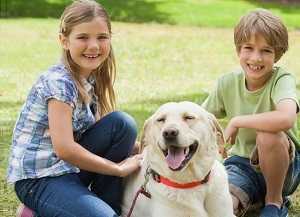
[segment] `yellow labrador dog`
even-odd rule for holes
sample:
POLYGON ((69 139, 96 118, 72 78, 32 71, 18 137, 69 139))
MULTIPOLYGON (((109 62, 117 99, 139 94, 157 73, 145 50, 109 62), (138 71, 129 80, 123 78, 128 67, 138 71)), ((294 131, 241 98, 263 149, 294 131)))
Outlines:
POLYGON ((218 139, 223 138, 222 131, 213 115, 212 115, 196 104, 191 102, 183 102, 175 103, 171 102, 163 105, 145 122, 144 129, 141 141, 143 149, 143 160, 141 170, 127 179, 123 200, 122 213, 123 217, 127 216, 135 198, 137 197, 131 216, 132 217, 234 217, 233 211, 232 200, 229 191, 226 172, 222 164, 217 160, 219 153, 218 139), (142 189, 143 186, 147 192, 151 195, 151 199, 137 192, 142 189))

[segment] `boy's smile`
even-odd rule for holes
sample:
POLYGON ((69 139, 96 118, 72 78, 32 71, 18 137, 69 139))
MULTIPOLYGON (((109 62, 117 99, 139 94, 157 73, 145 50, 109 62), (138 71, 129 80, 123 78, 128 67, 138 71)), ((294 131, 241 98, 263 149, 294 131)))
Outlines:
POLYGON ((250 40, 242 45, 238 54, 241 66, 244 70, 246 81, 246 86, 248 90, 253 91, 259 89, 264 86, 264 85, 272 75, 272 71, 275 60, 275 51, 266 41, 260 34, 256 34, 251 36, 250 40))

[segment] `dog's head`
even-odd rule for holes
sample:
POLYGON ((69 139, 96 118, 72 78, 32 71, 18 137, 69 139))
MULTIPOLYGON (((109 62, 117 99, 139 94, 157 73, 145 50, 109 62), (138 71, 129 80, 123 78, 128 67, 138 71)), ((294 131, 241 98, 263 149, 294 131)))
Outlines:
POLYGON ((206 111, 197 104, 190 102, 183 102, 175 103, 171 102, 163 105, 145 122, 144 129, 141 140, 142 148, 147 147, 148 151, 148 156, 150 167, 162 175, 180 182, 187 182, 204 178, 210 170, 217 157, 219 149, 218 144, 223 142, 223 133, 214 116, 206 111))

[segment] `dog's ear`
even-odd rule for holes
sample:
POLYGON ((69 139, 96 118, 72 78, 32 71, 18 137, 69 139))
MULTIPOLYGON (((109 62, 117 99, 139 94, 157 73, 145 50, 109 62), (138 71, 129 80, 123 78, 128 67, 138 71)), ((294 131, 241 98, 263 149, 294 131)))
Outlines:
POLYGON ((219 152, 222 156, 223 158, 227 158, 227 154, 225 146, 225 138, 223 129, 219 123, 218 121, 213 114, 209 113, 209 117, 211 125, 216 135, 217 141, 217 143, 219 147, 219 152))
POLYGON ((144 122, 144 124, 143 129, 141 135, 139 153, 141 153, 146 146, 147 144, 147 137, 146 139, 147 132, 149 129, 150 122, 150 118, 148 119, 144 122))

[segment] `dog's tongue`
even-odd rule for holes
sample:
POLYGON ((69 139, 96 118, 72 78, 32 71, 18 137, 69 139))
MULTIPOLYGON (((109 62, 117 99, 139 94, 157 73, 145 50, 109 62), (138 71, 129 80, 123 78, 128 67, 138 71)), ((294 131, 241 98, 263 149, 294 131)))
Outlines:
POLYGON ((173 146, 169 147, 167 157, 166 155, 166 160, 168 165, 171 169, 175 169, 179 168, 181 164, 185 158, 184 149, 182 148, 171 147, 173 146))

